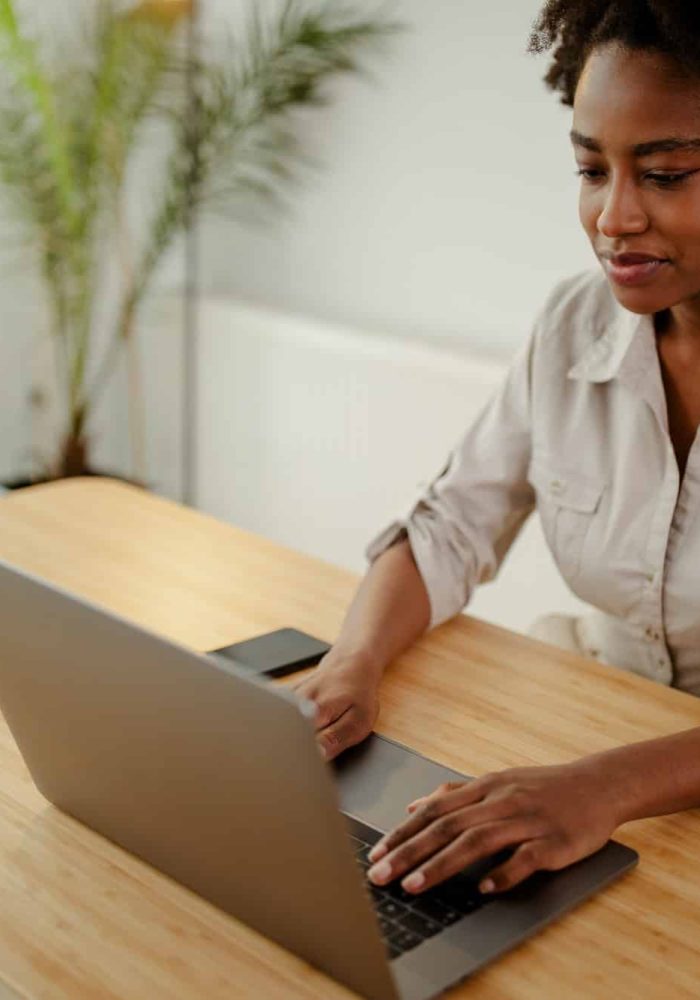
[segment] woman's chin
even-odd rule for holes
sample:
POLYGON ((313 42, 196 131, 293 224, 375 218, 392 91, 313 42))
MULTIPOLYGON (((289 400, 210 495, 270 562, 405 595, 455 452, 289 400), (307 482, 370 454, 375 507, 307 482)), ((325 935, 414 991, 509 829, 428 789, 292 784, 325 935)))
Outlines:
POLYGON ((640 314, 653 314, 670 308, 679 300, 668 293, 651 287, 624 287, 608 278, 610 287, 620 305, 632 312, 640 314))

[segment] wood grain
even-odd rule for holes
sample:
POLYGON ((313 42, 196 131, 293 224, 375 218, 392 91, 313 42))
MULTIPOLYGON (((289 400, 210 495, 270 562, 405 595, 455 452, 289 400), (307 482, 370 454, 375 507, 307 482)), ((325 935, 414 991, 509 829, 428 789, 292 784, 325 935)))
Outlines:
MULTIPOLYGON (((352 994, 303 962, 46 804, 34 787, 6 726, 0 722, 0 998, 67 998, 181 998, 189 1000, 307 998, 337 1000, 352 994)), ((52 483, 0 498, 0 556, 97 602, 192 649, 206 650, 289 624, 333 642, 358 579, 355 575, 110 479, 85 479, 52 483)), ((378 730, 454 768, 473 774, 508 766, 562 762, 590 752, 700 725, 700 700, 461 615, 421 639, 386 671, 378 730)), ((478 1000, 698 998, 700 987, 700 811, 638 821, 621 828, 617 838, 641 852, 640 866, 616 884, 448 995, 478 1000)))
POLYGON ((25 995, 21 994, 9 984, 0 980, 0 1000, 24 1000, 25 995))

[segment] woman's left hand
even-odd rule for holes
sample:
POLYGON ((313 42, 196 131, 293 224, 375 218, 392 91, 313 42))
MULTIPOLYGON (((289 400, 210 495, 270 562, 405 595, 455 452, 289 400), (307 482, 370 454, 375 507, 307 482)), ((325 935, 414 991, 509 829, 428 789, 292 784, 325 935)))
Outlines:
POLYGON ((598 760, 585 758, 567 765, 509 769, 466 782, 442 784, 435 792, 407 806, 412 816, 382 838, 368 855, 373 865, 368 874, 371 881, 381 885, 407 875, 400 885, 409 892, 420 892, 439 883, 473 863, 486 858, 505 848, 515 849, 508 860, 491 871, 479 884, 484 893, 512 888, 536 870, 558 870, 602 848, 620 823, 618 799, 598 760))

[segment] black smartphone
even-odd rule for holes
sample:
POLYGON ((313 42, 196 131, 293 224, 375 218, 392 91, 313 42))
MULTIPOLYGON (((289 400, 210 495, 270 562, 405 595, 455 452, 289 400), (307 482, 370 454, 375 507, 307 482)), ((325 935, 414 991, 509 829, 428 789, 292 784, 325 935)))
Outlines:
POLYGON ((229 658, 241 667, 249 669, 255 673, 273 677, 280 677, 308 666, 317 664, 330 649, 331 645, 308 634, 294 628, 283 628, 253 638, 211 651, 216 654, 229 658))

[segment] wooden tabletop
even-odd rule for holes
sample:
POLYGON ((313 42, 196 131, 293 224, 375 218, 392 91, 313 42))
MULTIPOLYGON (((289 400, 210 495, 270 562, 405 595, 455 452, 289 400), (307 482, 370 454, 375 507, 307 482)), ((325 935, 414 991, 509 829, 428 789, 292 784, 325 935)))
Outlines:
MULTIPOLYGON (((0 716, 0 998, 160 1000, 278 1000, 337 1000, 354 995, 310 966, 50 806, 37 791, 0 716)), ((62 585, 192 649, 207 650, 283 626, 294 626, 332 642, 358 581, 355 575, 119 482, 82 478, 22 490, 0 498, 0 557, 62 585)), ((553 648, 463 615, 425 636, 387 670, 377 730, 453 768, 475 775, 502 767, 560 763, 591 752, 700 725, 700 699, 553 648)), ((475 1000, 539 1000, 574 998, 679 1000, 700 997, 700 811, 628 823, 616 837, 641 852, 641 864, 623 879, 447 995, 475 1000)))

